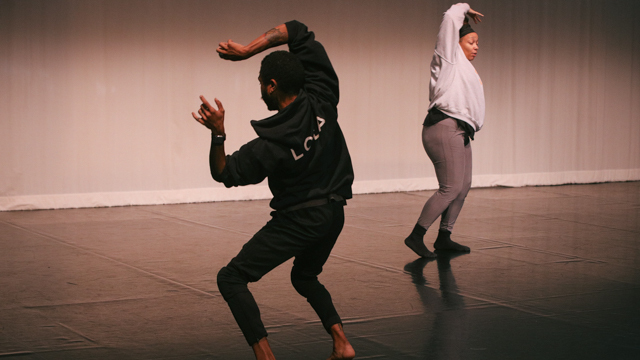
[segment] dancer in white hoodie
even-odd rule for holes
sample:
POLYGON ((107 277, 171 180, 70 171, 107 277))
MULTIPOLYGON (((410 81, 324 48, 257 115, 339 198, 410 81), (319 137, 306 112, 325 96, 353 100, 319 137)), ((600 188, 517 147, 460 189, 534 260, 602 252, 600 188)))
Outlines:
POLYGON ((478 49, 478 36, 468 23, 467 15, 477 24, 485 16, 471 9, 467 3, 457 3, 445 12, 441 23, 431 64, 430 97, 429 112, 423 124, 422 137, 423 145, 434 166, 439 184, 439 189, 426 203, 412 232, 405 240, 405 244, 418 255, 427 258, 437 256, 424 245, 423 237, 427 230, 437 218, 441 216, 439 232, 433 248, 439 251, 447 251, 470 252, 469 247, 457 243, 451 240, 450 235, 471 186, 472 168, 472 154, 470 142, 474 138, 474 134, 482 128, 485 114, 485 102, 482 82, 471 62, 476 57, 478 49))

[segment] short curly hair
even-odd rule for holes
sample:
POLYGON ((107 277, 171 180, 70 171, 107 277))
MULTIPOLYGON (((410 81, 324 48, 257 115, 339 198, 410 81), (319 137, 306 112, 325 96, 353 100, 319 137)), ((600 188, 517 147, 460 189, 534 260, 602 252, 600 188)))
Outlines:
POLYGON ((304 68, 298 58, 288 51, 275 51, 264 57, 262 61, 259 75, 263 82, 267 82, 272 79, 275 80, 280 91, 287 95, 297 95, 302 88, 305 80, 304 68))

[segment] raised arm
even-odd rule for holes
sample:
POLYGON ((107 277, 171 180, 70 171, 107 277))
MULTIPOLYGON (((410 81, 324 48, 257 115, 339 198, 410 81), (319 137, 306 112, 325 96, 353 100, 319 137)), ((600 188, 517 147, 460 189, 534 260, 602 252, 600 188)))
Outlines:
POLYGON ((315 34, 308 30, 307 26, 300 22, 294 20, 287 22, 289 51, 295 55, 301 62, 305 71, 305 90, 309 93, 321 97, 337 106, 339 98, 339 85, 338 78, 335 72, 327 54, 322 44, 315 40, 315 34))
POLYGON ((221 42, 216 50, 221 58, 233 61, 238 61, 247 59, 267 49, 288 43, 290 52, 297 56, 305 68, 305 88, 309 91, 317 94, 336 104, 338 103, 339 95, 338 79, 324 48, 315 38, 314 32, 308 31, 306 25, 294 20, 277 26, 258 37, 246 46, 232 41, 221 42))
POLYGON ((263 34, 245 46, 230 40, 220 43, 216 51, 218 52, 220 57, 227 60, 236 61, 247 59, 261 52, 270 48, 285 44, 287 43, 289 38, 287 28, 285 24, 281 24, 263 34))
POLYGON ((453 5, 444 13, 437 39, 435 51, 445 60, 453 64, 455 52, 457 51, 459 40, 459 31, 468 15, 473 19, 475 23, 481 22, 483 15, 476 11, 471 9, 469 5, 465 3, 458 3, 453 5))
POLYGON ((212 138, 210 153, 210 168, 212 176, 216 179, 223 171, 226 165, 225 151, 224 146, 224 141, 226 137, 224 126, 224 115, 225 111, 220 101, 216 97, 215 101, 217 108, 211 105, 204 96, 200 96, 202 103, 198 112, 198 114, 192 112, 193 118, 201 124, 211 130, 212 138))

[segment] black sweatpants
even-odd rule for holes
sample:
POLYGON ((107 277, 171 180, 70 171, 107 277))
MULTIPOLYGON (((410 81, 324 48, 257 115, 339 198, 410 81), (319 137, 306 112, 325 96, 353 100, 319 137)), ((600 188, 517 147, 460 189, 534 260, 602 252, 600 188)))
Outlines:
POLYGON ((218 288, 229 306, 250 347, 268 334, 261 320, 259 308, 247 286, 248 282, 255 282, 270 271, 291 258, 295 257, 291 275, 292 284, 299 294, 305 297, 316 312, 327 332, 334 325, 342 322, 334 307, 330 294, 318 280, 317 276, 321 273, 324 265, 344 225, 344 210, 341 202, 332 202, 327 204, 288 212, 276 211, 272 212, 272 219, 246 243, 236 257, 220 270, 217 277, 218 288))

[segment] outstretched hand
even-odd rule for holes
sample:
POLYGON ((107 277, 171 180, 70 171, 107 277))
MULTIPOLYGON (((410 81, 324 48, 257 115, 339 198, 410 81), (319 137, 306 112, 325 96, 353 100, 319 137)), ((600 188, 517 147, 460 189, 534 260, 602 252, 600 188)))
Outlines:
POLYGON ((226 60, 237 61, 243 60, 248 58, 251 56, 248 51, 246 47, 229 39, 227 42, 221 42, 216 50, 221 58, 226 60))
POLYGON ((482 22, 482 17, 483 19, 484 15, 472 9, 469 9, 469 11, 467 13, 468 16, 472 18, 475 24, 482 22))
POLYGON ((224 126, 224 115, 225 111, 223 107, 221 102, 216 98, 214 100, 217 106, 217 109, 210 104, 205 97, 201 95, 200 98, 202 103, 198 112, 199 117, 192 111, 192 115, 196 121, 208 128, 216 135, 225 135, 224 126))

